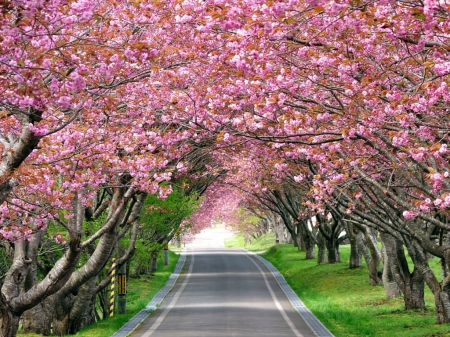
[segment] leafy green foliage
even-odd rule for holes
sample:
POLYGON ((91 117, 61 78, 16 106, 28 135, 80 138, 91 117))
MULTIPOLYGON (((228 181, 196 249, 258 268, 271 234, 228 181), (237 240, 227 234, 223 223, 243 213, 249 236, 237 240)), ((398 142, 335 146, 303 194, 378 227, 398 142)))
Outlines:
POLYGON ((245 209, 240 207, 233 211, 235 219, 233 219, 234 221, 228 224, 235 231, 245 236, 245 237, 252 236, 256 231, 258 222, 261 220, 259 218, 245 209))
POLYGON ((136 251, 132 262, 135 269, 145 268, 149 263, 154 254, 158 251, 175 236, 189 229, 190 225, 187 220, 192 213, 197 209, 199 202, 196 195, 186 195, 181 188, 174 186, 172 193, 167 196, 167 198, 163 199, 156 195, 148 195, 146 199, 140 215, 141 227, 139 237, 136 243, 136 251))
MULTIPOLYGON (((188 218, 198 206, 198 199, 196 195, 185 195, 183 190, 175 186, 171 194, 168 195, 167 198, 163 199, 156 195, 148 195, 141 213, 140 218, 143 225, 143 229, 154 241, 158 242, 165 239, 173 237, 175 232, 181 230, 180 227, 184 220, 188 218)), ((186 230, 190 227, 188 223, 185 223, 182 229, 186 230)))

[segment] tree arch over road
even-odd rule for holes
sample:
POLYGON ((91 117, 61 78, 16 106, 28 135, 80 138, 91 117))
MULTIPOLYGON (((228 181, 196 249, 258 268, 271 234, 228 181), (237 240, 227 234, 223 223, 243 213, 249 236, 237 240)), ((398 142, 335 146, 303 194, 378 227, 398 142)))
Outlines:
MULTIPOLYGON (((1 116, 0 210, 2 215, 0 234, 13 262, 3 281, 1 303, 3 336, 14 336, 21 313, 59 292, 75 293, 74 289, 97 276, 111 254, 111 247, 127 232, 137 231, 140 208, 147 193, 165 196, 171 192, 170 180, 190 192, 202 193, 216 179, 238 187, 245 192, 248 207, 266 201, 263 211, 275 210, 305 243, 324 245, 338 258, 337 243, 342 228, 362 233, 366 241, 374 243, 374 232, 379 231, 392 262, 385 267, 404 295, 406 308, 423 308, 421 295, 425 282, 435 294, 438 323, 449 323, 448 250, 448 209, 450 204, 449 163, 449 5, 442 1, 214 1, 92 1, 86 0, 36 1, 14 0, 1 2, 0 46, 1 116), (45 232, 51 234, 64 252, 52 270, 38 269, 36 256, 45 232), (428 266, 426 253, 442 258, 444 278, 435 277, 428 266), (403 268, 402 247, 406 247, 416 266, 412 272, 403 268), (316 236, 305 230, 312 215, 318 217, 320 235, 316 236), (82 255, 89 250, 90 259, 73 273, 82 255), (93 219, 100 225, 85 227, 93 219)), ((373 243, 364 256, 371 267, 371 283, 380 283, 380 253, 373 243)), ((77 330, 78 322, 71 330, 64 319, 67 308, 54 315, 63 333, 77 330)))

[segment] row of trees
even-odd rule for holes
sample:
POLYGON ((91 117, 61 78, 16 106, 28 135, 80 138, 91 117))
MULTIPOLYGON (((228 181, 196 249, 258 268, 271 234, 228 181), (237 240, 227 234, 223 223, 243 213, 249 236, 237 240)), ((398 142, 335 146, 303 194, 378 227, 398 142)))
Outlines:
MULTIPOLYGON (((247 209, 263 219, 276 214, 299 245, 312 257, 315 244, 319 245, 319 258, 327 248, 329 262, 338 261, 343 230, 368 261, 371 283, 379 284, 383 278, 403 292, 406 308, 423 308, 423 287, 426 282, 435 295, 438 323, 450 322, 448 238, 448 208, 450 204, 449 161, 449 5, 443 1, 356 1, 352 0, 262 1, 251 0, 175 1, 10 0, 1 2, 0 45, 0 152, 0 234, 12 262, 4 278, 1 292, 2 336, 14 336, 22 313, 29 309, 44 310, 45 298, 58 304, 53 328, 61 334, 76 331, 80 325, 76 313, 84 311, 81 287, 91 288, 119 239, 128 235, 130 244, 122 249, 133 252, 133 233, 142 233, 137 224, 147 195, 169 196, 174 182, 187 197, 202 193, 219 177, 247 194, 247 209), (37 274, 38 252, 49 237, 61 245, 58 261, 49 259, 44 274, 37 274), (443 277, 435 276, 428 266, 427 254, 442 259, 443 277), (378 232, 386 250, 382 275, 379 267, 381 258, 375 242, 378 232), (405 266, 404 246, 413 260, 416 269, 409 271, 405 266)), ((208 217, 204 208, 194 223, 203 224, 208 217)), ((148 240, 161 241, 158 230, 147 234, 148 240)), ((217 189, 211 206, 228 191, 217 189)), ((150 210, 162 210, 156 199, 151 200, 150 210)))
POLYGON ((3 258, 0 306, 1 318, 0 336, 15 336, 21 318, 25 331, 48 335, 51 331, 58 335, 72 334, 106 313, 106 302, 99 296, 104 311, 95 309, 96 294, 101 294, 109 282, 107 271, 111 257, 116 255, 118 268, 135 256, 129 272, 134 276, 147 271, 151 259, 161 247, 175 236, 180 236, 192 226, 186 220, 195 209, 199 197, 217 174, 208 172, 202 167, 207 161, 202 144, 209 140, 197 136, 192 128, 168 109, 176 108, 177 93, 183 90, 185 67, 191 56, 182 52, 174 54, 172 45, 180 44, 183 38, 170 9, 161 3, 117 1, 1 1, 0 48, 1 113, 0 152, 1 253, 3 258))
POLYGON ((301 3, 285 2, 260 5, 251 2, 215 3, 217 7, 209 8, 215 27, 216 39, 223 41, 220 54, 214 56, 227 66, 211 72, 224 78, 211 84, 204 101, 204 112, 211 119, 203 127, 216 130, 218 143, 216 155, 227 170, 228 183, 248 194, 247 206, 277 214, 295 241, 305 249, 308 257, 313 257, 315 245, 319 246, 319 259, 323 259, 325 248, 329 262, 339 261, 339 244, 346 238, 352 243, 352 266, 360 266, 361 254, 366 258, 372 284, 384 284, 388 296, 403 295, 406 309, 424 309, 423 289, 426 283, 434 294, 437 323, 450 322, 448 209, 450 204, 449 125, 449 5, 442 1, 306 1, 301 3), (436 276, 427 264, 430 255, 441 259, 442 272, 436 276), (405 256, 406 249, 415 267, 410 271, 405 256), (382 240, 384 252, 378 249, 376 241, 382 240))

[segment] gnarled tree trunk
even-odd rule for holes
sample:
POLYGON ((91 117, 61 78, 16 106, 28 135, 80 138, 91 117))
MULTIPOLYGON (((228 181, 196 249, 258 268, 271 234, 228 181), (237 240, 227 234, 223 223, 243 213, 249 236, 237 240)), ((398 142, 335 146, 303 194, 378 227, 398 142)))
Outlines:
POLYGON ((0 311, 1 315, 0 324, 1 322, 0 329, 0 336, 5 337, 15 337, 18 329, 20 321, 21 313, 16 313, 8 307, 6 299, 2 298, 0 301, 0 311))
POLYGON ((424 289, 424 278, 420 271, 415 267, 412 273, 409 272, 408 264, 404 252, 404 247, 401 241, 390 234, 383 231, 380 236, 385 247, 387 255, 389 256, 390 267, 395 280, 397 283, 403 294, 404 298, 405 309, 418 309, 425 310, 424 289))
POLYGON ((132 193, 132 190, 124 188, 117 188, 113 196, 111 208, 104 226, 108 229, 101 237, 97 245, 90 255, 86 263, 73 274, 68 282, 59 292, 54 295, 52 300, 58 308, 57 313, 54 317, 53 324, 55 328, 55 334, 60 335, 75 334, 82 328, 93 297, 95 296, 96 290, 95 283, 98 275, 108 261, 120 235, 118 231, 121 225, 131 228, 131 226, 139 216, 143 203, 145 199, 145 195, 139 195, 129 208, 127 213, 124 206, 128 203, 127 193, 132 193))
POLYGON ((400 288, 395 280, 394 275, 392 272, 392 266, 391 268, 392 263, 390 255, 388 254, 384 244, 383 245, 382 250, 384 267, 382 276, 383 284, 385 292, 387 298, 391 299, 392 298, 397 298, 402 296, 402 292, 400 288))
POLYGON ((339 234, 340 232, 339 221, 336 219, 327 220, 324 216, 317 215, 317 220, 319 224, 319 229, 326 241, 326 246, 328 254, 327 259, 328 257, 328 263, 333 263, 340 262, 339 243, 339 234))
POLYGON ((316 238, 314 233, 309 227, 309 220, 307 221, 299 221, 301 237, 302 237, 302 242, 304 242, 304 247, 306 254, 306 259, 314 259, 315 257, 315 250, 316 238))
POLYGON ((349 266, 350 269, 360 268, 362 265, 362 252, 359 247, 362 243, 360 241, 358 245, 358 240, 361 241, 362 234, 360 230, 350 222, 344 221, 342 222, 346 225, 346 229, 349 235, 348 236, 350 243, 351 249, 350 253, 349 266))
POLYGON ((72 274, 81 254, 80 240, 81 234, 81 223, 83 219, 84 208, 77 193, 72 201, 73 211, 74 216, 70 219, 68 227, 70 240, 69 245, 64 255, 55 264, 48 274, 42 280, 27 291, 22 291, 32 262, 26 255, 26 242, 22 241, 16 245, 14 261, 6 276, 1 290, 2 314, 3 318, 2 325, 2 336, 15 336, 18 326, 18 321, 23 313, 27 310, 32 308, 43 301, 47 297, 55 293, 65 284, 72 274))
MULTIPOLYGON (((51 332, 51 311, 45 300, 44 300, 32 308, 24 312, 22 319, 22 328, 24 333, 32 333, 32 332, 46 336, 49 336, 51 332)), ((42 238, 42 231, 38 231, 33 237, 33 240, 27 244, 28 246, 28 256, 31 260, 30 267, 25 283, 25 291, 29 291, 34 286, 38 283, 37 268, 37 258, 36 253, 42 238)))
MULTIPOLYGON (((448 274, 440 283, 437 279, 435 275, 430 268, 428 262, 427 255, 417 242, 411 242, 408 246, 408 250, 420 274, 424 276, 425 281, 433 293, 434 297, 436 313, 436 323, 439 324, 450 323, 450 277, 448 274)), ((444 251, 443 262, 450 261, 450 248, 444 251)))
POLYGON ((327 262, 326 245, 326 241, 322 234, 319 231, 317 235, 318 254, 318 262, 319 264, 327 262))
POLYGON ((382 260, 382 254, 377 244, 377 239, 376 234, 374 230, 364 225, 365 230, 364 233, 365 241, 369 250, 370 254, 370 259, 365 255, 364 255, 366 259, 366 263, 369 269, 369 280, 372 285, 383 285, 382 277, 382 273, 380 270, 380 263, 382 260))

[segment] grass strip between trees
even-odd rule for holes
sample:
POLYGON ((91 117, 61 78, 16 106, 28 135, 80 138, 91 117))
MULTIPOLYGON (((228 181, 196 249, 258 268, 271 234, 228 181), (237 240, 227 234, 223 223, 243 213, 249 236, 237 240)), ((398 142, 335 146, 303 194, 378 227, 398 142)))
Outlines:
POLYGON ((225 239, 224 243, 226 247, 240 247, 245 248, 250 251, 263 251, 268 249, 274 245, 276 240, 276 237, 274 233, 269 233, 259 237, 255 239, 250 243, 246 244, 243 236, 239 235, 235 235, 229 238, 225 239))
MULTIPOLYGON (((90 326, 84 328, 74 336, 81 337, 109 337, 120 328, 147 305, 161 288, 163 288, 176 266, 180 256, 169 250, 169 264, 166 266, 162 257, 158 261, 158 270, 151 275, 144 275, 138 279, 129 279, 127 294, 127 313, 120 315, 116 314, 111 318, 98 322, 90 326)), ((41 335, 31 334, 21 334, 19 330, 18 337, 41 337, 41 335)))
MULTIPOLYGON (((305 260, 305 253, 300 251, 291 244, 282 244, 269 247, 262 244, 267 241, 261 237, 245 249, 258 250, 268 249, 262 256, 274 265, 305 304, 328 329, 337 337, 359 337, 366 336, 389 337, 437 337, 450 336, 450 325, 436 325, 433 297, 427 286, 425 292, 427 311, 404 311, 403 299, 386 299, 383 286, 370 286, 368 276, 368 271, 365 266, 355 269, 349 269, 348 264, 350 252, 350 246, 345 245, 340 247, 342 263, 317 265, 317 260, 305 260)), ((236 237, 226 240, 227 247, 244 247, 242 239, 236 237)), ((435 270, 439 271, 439 263, 437 257, 429 262, 435 270)))

